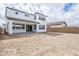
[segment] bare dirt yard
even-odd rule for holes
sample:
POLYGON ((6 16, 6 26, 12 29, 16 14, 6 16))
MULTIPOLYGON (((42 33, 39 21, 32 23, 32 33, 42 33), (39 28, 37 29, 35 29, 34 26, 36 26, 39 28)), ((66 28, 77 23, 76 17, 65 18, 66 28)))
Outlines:
POLYGON ((5 56, 3 55, 15 56, 13 55, 18 56, 71 56, 69 55, 74 56, 79 56, 79 34, 65 33, 60 33, 52 32, 48 32, 46 33, 38 33, 26 34, 16 35, 16 34, 11 36, 5 35, 1 36, 0 34, 0 55, 5 56))

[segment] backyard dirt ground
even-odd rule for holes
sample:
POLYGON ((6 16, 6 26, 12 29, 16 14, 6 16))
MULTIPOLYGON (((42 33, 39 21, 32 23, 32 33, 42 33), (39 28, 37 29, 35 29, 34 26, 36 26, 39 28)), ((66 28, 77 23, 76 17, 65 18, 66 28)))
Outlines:
POLYGON ((6 57, 6 55, 11 56, 15 56, 13 55, 18 56, 71 56, 69 55, 74 56, 79 56, 79 34, 65 33, 60 33, 52 32, 49 32, 45 33, 39 33, 25 34, 16 35, 16 34, 11 36, 5 35, 1 36, 0 34, 0 55, 3 56, 5 55, 6 57))

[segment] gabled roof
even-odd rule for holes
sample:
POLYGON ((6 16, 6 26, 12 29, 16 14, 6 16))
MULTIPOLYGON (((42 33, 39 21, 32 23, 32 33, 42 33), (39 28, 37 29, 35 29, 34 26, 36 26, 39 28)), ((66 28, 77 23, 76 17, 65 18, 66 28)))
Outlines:
POLYGON ((36 12, 33 14, 26 12, 16 9, 10 7, 6 7, 6 8, 11 9, 17 11, 24 13, 27 13, 31 15, 39 14, 44 16, 47 17, 47 16, 38 12, 36 12))
POLYGON ((6 8, 17 11, 24 13, 27 13, 31 15, 35 15, 27 12, 25 12, 14 8, 8 7, 5 8, 8 9, 6 8))
POLYGON ((37 12, 33 13, 35 14, 39 14, 44 16, 47 17, 47 16, 41 13, 37 12))

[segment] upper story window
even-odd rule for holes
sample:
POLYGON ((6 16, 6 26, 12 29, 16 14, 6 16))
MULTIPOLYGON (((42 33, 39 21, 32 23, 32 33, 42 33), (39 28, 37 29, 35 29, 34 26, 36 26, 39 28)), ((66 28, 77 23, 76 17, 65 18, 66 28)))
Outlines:
POLYGON ((26 12, 25 16, 29 17, 29 14, 27 13, 26 12))
POLYGON ((34 19, 36 20, 36 15, 34 15, 34 19))
POLYGON ((45 21, 45 17, 41 15, 39 16, 39 20, 41 20, 45 21))
POLYGON ((18 12, 14 12, 17 14, 18 14, 18 12))
POLYGON ((14 21, 12 24, 13 25, 15 25, 14 21))

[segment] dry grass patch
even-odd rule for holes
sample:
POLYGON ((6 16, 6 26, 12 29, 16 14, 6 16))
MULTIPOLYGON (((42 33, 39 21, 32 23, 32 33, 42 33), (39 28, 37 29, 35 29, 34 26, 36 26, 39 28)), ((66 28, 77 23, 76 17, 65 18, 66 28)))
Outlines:
POLYGON ((73 34, 65 33, 61 33, 49 32, 47 33, 41 33, 35 34, 37 33, 27 34, 18 35, 8 36, 4 36, 7 37, 3 40, 0 40, 0 55, 34 55, 32 56, 37 55, 39 56, 40 54, 41 56, 45 55, 49 56, 54 55, 77 55, 75 56, 79 55, 79 34, 73 34))

